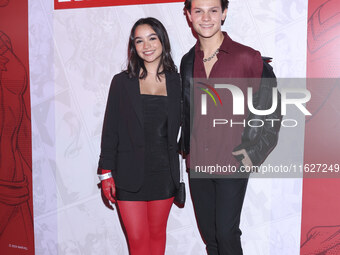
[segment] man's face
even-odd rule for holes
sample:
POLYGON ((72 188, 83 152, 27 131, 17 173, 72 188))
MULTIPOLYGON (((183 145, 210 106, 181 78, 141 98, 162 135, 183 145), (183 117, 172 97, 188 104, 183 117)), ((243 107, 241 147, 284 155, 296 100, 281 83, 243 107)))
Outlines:
POLYGON ((219 0, 192 0, 191 8, 191 12, 187 11, 188 18, 192 23, 194 29, 200 37, 207 38, 211 38, 221 30, 221 21, 226 18, 227 9, 222 12, 221 1, 219 0))

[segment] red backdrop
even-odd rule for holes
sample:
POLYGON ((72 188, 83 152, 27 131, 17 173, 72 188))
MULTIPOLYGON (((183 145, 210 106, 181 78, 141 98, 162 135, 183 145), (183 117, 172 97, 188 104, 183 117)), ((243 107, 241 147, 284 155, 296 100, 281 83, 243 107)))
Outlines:
POLYGON ((30 103, 30 97, 28 71, 28 5, 27 0, 0 0, 0 119, 0 248, 1 254, 11 255, 12 254, 34 254, 33 212, 32 199, 32 169, 30 103))
MULTIPOLYGON (((340 254, 340 200, 339 196, 340 182, 340 178, 331 178, 315 179, 305 178, 303 184, 302 217, 301 242, 301 254, 324 254, 322 255, 340 254)), ((312 95, 312 99, 307 107, 313 110, 313 116, 306 120, 304 157, 304 163, 324 163, 329 165, 339 163, 340 139, 339 133, 340 121, 340 115, 339 111, 340 107, 340 92, 339 79, 328 79, 327 82, 316 82, 310 81, 306 84, 312 95)), ((307 70, 307 78, 340 78, 340 53, 339 49, 340 41, 340 5, 338 0, 310 0, 309 4, 307 70)))

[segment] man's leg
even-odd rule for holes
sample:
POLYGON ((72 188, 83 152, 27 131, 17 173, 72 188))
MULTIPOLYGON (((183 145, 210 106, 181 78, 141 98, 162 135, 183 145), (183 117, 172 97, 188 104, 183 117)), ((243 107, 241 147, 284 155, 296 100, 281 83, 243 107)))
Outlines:
POLYGON ((248 180, 247 178, 241 179, 231 179, 217 179, 216 182, 216 235, 218 246, 219 255, 242 255, 241 240, 240 241, 241 231, 239 228, 241 212, 244 199, 246 191, 248 180))
POLYGON ((215 225, 216 227, 215 214, 215 182, 211 179, 200 179, 190 178, 190 187, 191 195, 195 211, 196 220, 202 237, 206 245, 207 253, 210 255, 218 255, 217 243, 216 236, 215 225))

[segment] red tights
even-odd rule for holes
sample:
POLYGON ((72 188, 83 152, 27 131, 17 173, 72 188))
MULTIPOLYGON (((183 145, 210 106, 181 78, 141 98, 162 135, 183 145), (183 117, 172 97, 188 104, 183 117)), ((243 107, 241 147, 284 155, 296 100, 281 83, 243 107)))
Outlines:
POLYGON ((164 255, 166 240, 166 230, 167 222, 171 206, 174 198, 164 199, 166 200, 144 201, 117 201, 118 206, 120 213, 127 235, 130 251, 130 255, 164 255))

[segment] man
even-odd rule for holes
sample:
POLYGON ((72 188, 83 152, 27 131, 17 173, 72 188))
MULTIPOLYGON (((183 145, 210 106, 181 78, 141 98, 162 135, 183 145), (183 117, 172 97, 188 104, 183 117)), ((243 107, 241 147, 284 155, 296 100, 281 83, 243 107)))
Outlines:
MULTIPOLYGON (((275 78, 272 68, 261 57, 260 53, 248 47, 232 41, 227 33, 220 31, 227 14, 228 0, 185 0, 185 7, 187 16, 199 38, 196 44, 182 59, 181 67, 183 102, 183 111, 184 117, 182 131, 182 149, 188 162, 190 162, 190 139, 204 141, 200 145, 204 144, 204 154, 210 151, 218 152, 222 150, 228 164, 239 167, 243 165, 250 167, 254 165, 259 166, 273 149, 277 143, 279 127, 278 122, 272 123, 266 123, 262 126, 254 127, 239 125, 231 130, 230 136, 217 129, 212 130, 211 126, 203 124, 198 118, 194 118, 193 103, 197 90, 192 78, 229 78, 258 79, 270 77, 275 78), (199 139, 193 139, 192 126, 196 126, 200 134, 200 129, 204 129, 199 139), (209 133, 214 133, 213 137, 206 138, 209 133)), ((190 179, 191 194, 194 205, 197 222, 209 255, 234 255, 243 254, 240 240, 241 232, 239 228, 241 211, 245 194, 248 178, 236 178, 229 175, 224 178, 193 178, 191 168, 190 179)), ((272 103, 272 87, 276 86, 276 79, 262 79, 254 95, 254 107, 261 110, 270 108, 272 103)), ((247 118, 258 119, 270 118, 280 120, 280 106, 276 111, 268 116, 258 116, 250 113, 247 118)), ((223 101, 224 105, 232 108, 231 101, 223 101)), ((226 119, 233 118, 231 111, 227 111, 226 119)), ((191 163, 195 160, 192 154, 191 163)))

